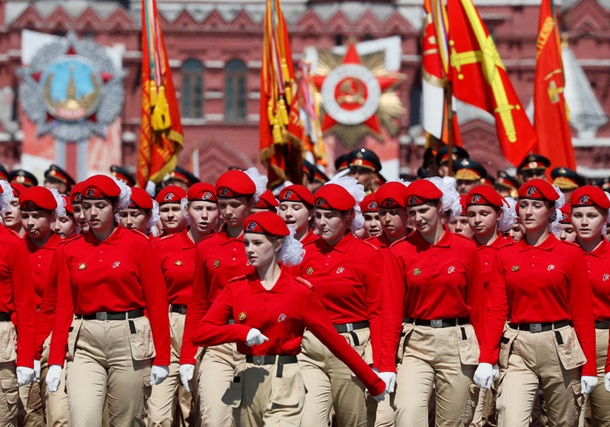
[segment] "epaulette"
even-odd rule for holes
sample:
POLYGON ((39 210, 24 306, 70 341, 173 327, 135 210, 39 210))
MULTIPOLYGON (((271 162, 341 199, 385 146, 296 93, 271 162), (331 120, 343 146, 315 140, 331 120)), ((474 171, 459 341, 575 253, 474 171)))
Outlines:
POLYGON ((308 287, 309 289, 313 290, 314 288, 312 284, 308 281, 305 279, 301 277, 294 277, 295 280, 300 283, 308 287))

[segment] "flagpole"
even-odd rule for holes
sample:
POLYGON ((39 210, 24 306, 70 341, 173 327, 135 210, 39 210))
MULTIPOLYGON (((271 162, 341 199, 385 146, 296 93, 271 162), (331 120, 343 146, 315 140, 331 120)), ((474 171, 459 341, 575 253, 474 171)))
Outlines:
POLYGON ((447 119, 448 127, 447 125, 448 148, 448 176, 453 176, 453 147, 454 143, 453 126, 452 94, 452 85, 450 80, 447 81, 444 93, 445 95, 445 100, 447 108, 447 119))

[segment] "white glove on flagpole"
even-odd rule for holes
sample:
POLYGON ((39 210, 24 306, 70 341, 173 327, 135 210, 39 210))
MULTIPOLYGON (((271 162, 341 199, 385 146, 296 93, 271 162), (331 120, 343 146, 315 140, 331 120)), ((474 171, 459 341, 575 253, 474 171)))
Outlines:
POLYGON ((56 392, 59 388, 61 380, 62 365, 53 365, 49 366, 46 378, 46 382, 49 392, 56 392))
POLYGON ((150 380, 150 384, 152 385, 156 385, 160 384, 166 379, 169 374, 169 367, 167 366, 159 366, 153 365, 151 369, 150 380))
POLYGON ((187 392, 190 392, 190 385, 189 381, 193 378, 195 365, 191 364, 181 364, 179 368, 179 372, 181 381, 183 386, 187 392))
POLYGON ((269 340, 266 336, 261 333, 258 329, 255 328, 251 328, 247 335, 246 342, 248 346, 260 345, 269 340))
POLYGON ((483 389, 488 389, 490 388, 495 376, 494 368, 491 364, 487 363, 480 363, 477 368, 474 374, 473 380, 475 384, 479 387, 483 389))
POLYGON ((595 388, 598 382, 598 378, 597 377, 589 376, 582 376, 581 379, 581 390, 583 394, 590 394, 595 388))
POLYGON ((395 388, 396 377, 396 373, 390 372, 381 372, 377 374, 381 380, 382 379, 385 383, 386 385, 386 393, 390 393, 394 392, 395 388))
POLYGON ((17 382, 19 387, 24 386, 33 382, 35 377, 35 370, 32 368, 18 366, 16 369, 17 382))

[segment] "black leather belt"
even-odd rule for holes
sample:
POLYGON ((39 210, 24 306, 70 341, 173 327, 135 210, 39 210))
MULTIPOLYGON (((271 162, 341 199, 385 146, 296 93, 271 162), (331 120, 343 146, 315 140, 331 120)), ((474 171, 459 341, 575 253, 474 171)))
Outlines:
POLYGON ((544 332, 549 331, 571 325, 571 322, 567 320, 561 320, 563 321, 540 323, 525 323, 527 324, 508 323, 509 327, 516 330, 527 331, 534 333, 544 332))
POLYGON ((181 314, 185 315, 187 310, 187 306, 185 305, 178 305, 172 304, 170 308, 170 312, 181 314))
POLYGON ((409 318, 403 320, 407 323, 412 323, 418 326, 428 326, 434 328, 443 328, 452 327, 460 325, 465 325, 470 323, 469 318, 456 318, 440 319, 428 320, 409 318))
POLYGON ((342 333, 353 332, 351 331, 367 328, 369 327, 369 322, 367 321, 362 321, 364 322, 359 322, 343 324, 335 324, 334 326, 337 331, 337 332, 342 333))
POLYGON ((595 324, 595 328, 598 329, 605 330, 610 329, 610 320, 607 320, 603 321, 596 321, 595 324))
POLYGON ((0 312, 0 322, 4 322, 11 321, 11 314, 6 312, 0 312))
POLYGON ((123 312, 98 312, 91 314, 83 315, 77 314, 76 317, 80 319, 89 320, 121 320, 138 318, 144 316, 144 311, 140 309, 123 312))
POLYGON ((288 364, 297 363, 297 355, 268 355, 260 356, 246 355, 246 362, 249 363, 261 366, 264 365, 272 365, 276 363, 281 364, 288 364))

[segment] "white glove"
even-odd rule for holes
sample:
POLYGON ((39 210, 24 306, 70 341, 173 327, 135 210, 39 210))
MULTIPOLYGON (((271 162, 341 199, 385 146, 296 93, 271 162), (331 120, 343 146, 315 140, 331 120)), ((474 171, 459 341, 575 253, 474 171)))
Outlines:
POLYGON ((610 372, 605 374, 605 387, 606 391, 610 392, 610 372))
MULTIPOLYGON (((396 377, 396 373, 390 372, 382 372, 377 374, 381 380, 382 379, 385 382, 386 386, 386 393, 390 393, 394 392, 395 388, 396 377)), ((384 400, 382 399, 378 399, 379 400, 384 400)), ((378 398, 375 396, 376 399, 378 398)))
POLYGON ((36 382, 40 382, 41 364, 40 360, 34 360, 34 365, 35 377, 34 381, 36 382))
POLYGON ((18 366, 16 369, 17 381, 19 387, 32 383, 35 377, 35 373, 34 369, 26 367, 18 366))
POLYGON ((474 374, 473 380, 475 384, 479 387, 483 389, 488 389, 490 388, 495 376, 494 368, 491 364, 487 363, 480 363, 477 368, 474 374))
POLYGON ((581 390, 583 394, 590 394, 595 388, 598 382, 598 378, 593 376, 582 376, 581 379, 581 390))
POLYGON ((50 392, 56 392, 59 388, 61 380, 62 365, 50 365, 47 372, 46 381, 47 387, 50 392))
POLYGON ((258 329, 254 328, 251 328, 247 335, 246 341, 246 345, 250 346, 262 344, 270 339, 261 333, 258 329))
POLYGON ((181 364, 179 368, 179 372, 181 381, 184 388, 187 392, 190 392, 190 385, 189 381, 193 378, 195 365, 191 364, 181 364))
POLYGON ((499 379, 500 375, 500 370, 498 365, 496 364, 494 364, 492 368, 493 370, 493 381, 495 381, 499 379))
POLYGON ((156 385, 160 384, 166 379, 169 374, 169 367, 167 366, 159 366, 153 365, 151 369, 150 380, 150 384, 152 385, 156 385))

